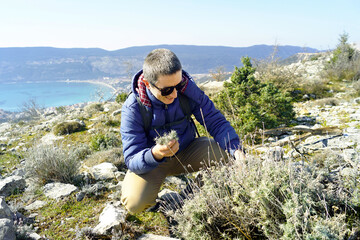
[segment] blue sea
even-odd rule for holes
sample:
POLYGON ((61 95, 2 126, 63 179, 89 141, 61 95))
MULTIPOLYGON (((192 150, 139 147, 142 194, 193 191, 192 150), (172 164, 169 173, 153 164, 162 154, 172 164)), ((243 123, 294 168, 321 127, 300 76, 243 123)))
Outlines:
POLYGON ((28 82, 26 83, 0 83, 0 109, 13 112, 20 111, 24 104, 30 100, 34 100, 41 107, 54 107, 70 105, 78 103, 93 101, 99 101, 100 93, 104 94, 104 98, 105 100, 109 98, 113 95, 113 89, 103 85, 84 82, 28 82))

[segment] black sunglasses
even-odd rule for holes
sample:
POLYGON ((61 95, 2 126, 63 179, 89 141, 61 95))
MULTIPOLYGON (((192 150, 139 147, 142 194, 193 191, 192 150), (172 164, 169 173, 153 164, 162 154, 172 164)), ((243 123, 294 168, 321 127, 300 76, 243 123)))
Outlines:
POLYGON ((160 91, 162 96, 167 96, 171 94, 174 90, 175 88, 179 91, 182 87, 183 86, 182 81, 180 83, 175 86, 160 88, 159 88, 155 85, 151 83, 150 84, 160 91))

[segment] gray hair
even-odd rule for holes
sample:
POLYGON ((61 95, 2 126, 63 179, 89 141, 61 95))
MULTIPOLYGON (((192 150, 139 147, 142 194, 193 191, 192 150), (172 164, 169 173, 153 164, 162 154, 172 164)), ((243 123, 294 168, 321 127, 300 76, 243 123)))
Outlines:
POLYGON ((171 51, 167 49, 155 49, 149 53, 145 59, 143 66, 143 70, 144 78, 151 83, 154 84, 157 82, 159 76, 166 75, 171 75, 177 72, 182 69, 180 61, 176 55, 171 51))

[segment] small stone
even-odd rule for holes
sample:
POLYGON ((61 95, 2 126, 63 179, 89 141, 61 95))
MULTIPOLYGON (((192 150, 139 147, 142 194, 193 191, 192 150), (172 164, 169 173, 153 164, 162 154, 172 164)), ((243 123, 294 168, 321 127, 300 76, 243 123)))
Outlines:
POLYGON ((0 180, 0 196, 9 196, 16 190, 21 190, 25 189, 26 185, 26 181, 25 181, 24 177, 18 176, 11 176, 4 179, 0 180))
POLYGON ((179 240, 178 238, 174 238, 163 236, 156 235, 152 234, 145 234, 141 236, 137 239, 140 240, 179 240))
POLYGON ((94 228, 94 232, 95 232, 102 235, 107 233, 112 228, 121 224, 125 222, 127 214, 127 211, 121 207, 117 207, 112 204, 108 204, 104 209, 100 215, 99 220, 100 223, 94 228))
POLYGON ((45 196, 54 199, 59 199, 65 197, 78 190, 79 189, 75 186, 70 184, 58 183, 49 183, 43 187, 45 196))
POLYGON ((46 204, 46 202, 38 200, 36 200, 36 201, 27 206, 25 206, 25 210, 29 210, 28 211, 39 209, 45 206, 46 204))
POLYGON ((91 171, 96 181, 97 180, 104 180, 113 179, 116 177, 115 174, 118 170, 116 166, 114 164, 106 162, 105 162, 92 167, 91 171))

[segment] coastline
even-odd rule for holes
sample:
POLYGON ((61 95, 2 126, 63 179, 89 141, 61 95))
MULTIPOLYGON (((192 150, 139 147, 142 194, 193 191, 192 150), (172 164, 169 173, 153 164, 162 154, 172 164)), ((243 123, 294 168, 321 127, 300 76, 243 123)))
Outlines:
MULTIPOLYGON (((28 87, 22 83, 21 88, 15 88, 10 85, 9 89, 6 93, 13 91, 12 89, 16 89, 15 92, 20 96, 13 101, 11 101, 11 97, 15 94, 8 95, 3 93, 0 99, 0 119, 2 119, 6 116, 8 116, 16 112, 21 112, 20 109, 21 104, 31 98, 35 99, 40 103, 47 107, 56 106, 63 106, 72 105, 78 103, 82 103, 91 101, 91 99, 81 99, 82 94, 76 94, 75 98, 67 97, 67 92, 60 92, 61 94, 65 94, 64 97, 59 97, 59 103, 53 102, 48 99, 44 101, 41 96, 45 92, 38 92, 34 91, 29 93, 26 92, 28 87), (25 88, 25 90, 18 91, 23 88, 25 88), (67 101, 62 99, 69 99, 67 101), (76 101, 73 99, 77 99, 76 101)), ((55 84, 65 85, 68 83, 76 84, 78 88, 85 89, 80 85, 84 83, 85 88, 97 89, 101 84, 101 88, 105 87, 104 88, 104 95, 106 91, 107 99, 113 98, 117 94, 119 90, 116 85, 117 80, 95 79, 89 80, 65 80, 45 81, 47 82, 39 81, 26 81, 25 84, 40 83, 45 85, 51 82, 55 84)), ((0 84, 0 94, 4 89, 4 92, 7 88, 6 86, 3 90, 0 84)), ((59 91, 53 89, 50 91, 59 91)), ((53 92, 52 92, 54 96, 57 95, 53 92)), ((5 83, 6 85, 9 83, 5 83)), ((94 94, 95 97, 95 91, 94 94)))
POLYGON ((58 80, 60 81, 55 81, 58 82, 75 83, 88 83, 100 85, 105 86, 112 89, 114 93, 118 90, 110 84, 105 82, 103 82, 96 80, 58 80))

